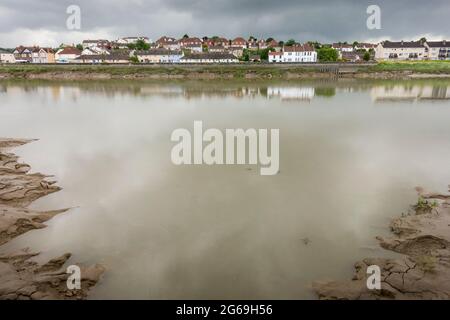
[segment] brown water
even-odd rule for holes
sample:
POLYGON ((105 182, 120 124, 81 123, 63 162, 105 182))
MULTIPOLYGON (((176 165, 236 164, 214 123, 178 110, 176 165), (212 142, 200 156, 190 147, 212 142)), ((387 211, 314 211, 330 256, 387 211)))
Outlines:
POLYGON ((389 254, 378 248, 374 236, 387 234, 389 219, 407 211, 416 198, 413 187, 420 185, 433 190, 445 191, 450 179, 450 81, 416 81, 412 82, 322 83, 240 83, 230 82, 170 83, 82 82, 78 83, 0 82, 0 137, 40 138, 40 140, 15 150, 36 171, 55 175, 62 191, 35 202, 32 206, 39 209, 75 208, 49 221, 48 228, 27 233, 2 247, 3 251, 26 247, 41 251, 40 262, 69 251, 74 254, 72 262, 104 264, 108 269, 101 283, 93 290, 91 298, 173 299, 177 298, 296 299, 314 298, 309 286, 313 280, 350 278, 354 261, 364 257, 389 254), (206 128, 280 128, 280 173, 275 176, 260 176, 257 166, 174 166, 170 159, 172 130, 179 128, 192 129, 194 120, 202 120, 206 128))

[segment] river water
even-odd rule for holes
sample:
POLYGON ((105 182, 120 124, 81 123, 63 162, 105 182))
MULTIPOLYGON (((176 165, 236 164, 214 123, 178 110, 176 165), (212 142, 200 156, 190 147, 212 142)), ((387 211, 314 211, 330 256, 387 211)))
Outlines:
POLYGON ((72 263, 101 263, 108 269, 101 282, 92 292, 89 298, 187 299, 314 299, 310 286, 314 280, 351 278, 353 262, 365 257, 393 255, 380 249, 374 237, 388 234, 389 218, 401 215, 418 199, 413 188, 419 185, 431 190, 446 191, 450 178, 450 81, 380 82, 177 82, 165 83, 143 82, 0 82, 0 137, 38 138, 40 140, 14 150, 34 171, 53 175, 63 190, 34 202, 31 207, 44 210, 71 207, 70 211, 51 220, 46 229, 32 231, 17 238, 0 249, 6 251, 27 247, 43 252, 36 260, 44 261, 67 252, 73 252, 72 263), (205 128, 280 129, 280 173, 273 176, 260 176, 258 166, 242 165, 216 166, 174 166, 170 157, 174 143, 169 139, 173 130, 180 128, 192 129, 195 120, 201 120, 205 128))

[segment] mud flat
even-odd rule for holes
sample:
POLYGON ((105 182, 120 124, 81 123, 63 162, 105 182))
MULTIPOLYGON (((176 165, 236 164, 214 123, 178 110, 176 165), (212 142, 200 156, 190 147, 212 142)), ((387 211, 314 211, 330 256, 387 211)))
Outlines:
POLYGON ((421 188, 417 188, 419 199, 417 204, 413 206, 408 214, 392 220, 390 227, 393 234, 391 238, 377 238, 382 248, 402 254, 399 259, 368 258, 358 262, 354 265, 355 273, 351 281, 321 281, 313 284, 313 289, 321 299, 344 300, 366 300, 379 299, 402 300, 435 299, 450 299, 450 195, 435 193, 428 193, 421 188), (367 267, 375 264, 381 268, 381 290, 367 290, 367 267))
MULTIPOLYGON (((0 139, 0 246, 21 235, 31 230, 46 228, 45 222, 57 215, 66 212, 68 209, 40 212, 28 209, 29 204, 42 197, 60 190, 55 181, 50 180, 51 177, 38 173, 28 173, 31 168, 26 164, 19 163, 16 155, 7 152, 8 149, 32 142, 32 140, 8 139, 0 139)), ((30 259, 40 254, 26 247, 18 252, 8 253, 0 253, 0 300, 57 299, 83 299, 87 297, 89 289, 97 283, 105 270, 101 265, 81 266, 81 290, 68 290, 67 281, 69 275, 64 267, 69 261, 71 254, 67 253, 42 265, 35 262, 30 259)))

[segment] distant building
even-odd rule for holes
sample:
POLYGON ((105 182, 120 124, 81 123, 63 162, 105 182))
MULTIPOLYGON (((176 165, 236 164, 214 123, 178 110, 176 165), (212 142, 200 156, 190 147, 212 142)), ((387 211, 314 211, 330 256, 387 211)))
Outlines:
POLYGON ((222 52, 220 53, 228 52, 228 50, 223 46, 212 46, 208 47, 208 52, 222 52))
POLYGON ((332 44, 332 48, 340 52, 353 52, 354 50, 353 46, 348 44, 337 43, 333 43, 335 44, 332 44))
POLYGON ((33 50, 37 47, 30 47, 18 46, 13 52, 16 62, 32 62, 32 54, 33 50))
POLYGON ((285 63, 317 63, 317 53, 313 47, 308 44, 303 44, 305 45, 285 46, 281 52, 269 52, 269 62, 276 63, 274 62, 285 63))
POLYGON ((444 41, 427 41, 425 44, 426 49, 427 47, 428 53, 428 59, 433 60, 450 60, 450 41, 442 40, 444 41))
POLYGON ((244 49, 247 48, 247 42, 244 38, 240 37, 238 37, 231 41, 231 46, 234 47, 240 47, 244 49))
POLYGON ((76 62, 75 59, 79 57, 81 55, 81 51, 74 47, 66 47, 58 50, 55 55, 55 59, 57 63, 63 63, 76 62))
POLYGON ((0 50, 0 63, 15 63, 16 61, 14 54, 8 51, 1 49, 0 50))
POLYGON ((183 49, 189 50, 192 52, 202 52, 203 50, 202 45, 203 43, 201 42, 203 41, 198 38, 184 38, 179 40, 180 48, 183 49))
POLYGON ((239 61, 237 57, 229 53, 211 53, 207 52, 209 53, 195 53, 187 54, 180 59, 181 64, 182 63, 234 63, 238 63, 239 61))
POLYGON ((231 47, 228 47, 227 52, 233 55, 238 58, 241 58, 243 55, 243 48, 239 46, 237 47, 233 46, 229 46, 231 47))
POLYGON ((348 62, 358 62, 362 61, 361 57, 358 53, 354 52, 342 52, 341 55, 341 59, 348 62))
POLYGON ((426 55, 426 48, 423 42, 417 41, 405 42, 403 41, 399 42, 395 42, 385 41, 378 45, 375 51, 375 59, 380 60, 421 60, 425 59, 426 55))
POLYGON ((83 40, 82 45, 83 49, 85 49, 89 48, 94 50, 97 51, 100 49, 108 50, 111 49, 111 44, 108 40, 102 39, 98 39, 100 40, 83 40))
POLYGON ((144 43, 150 44, 151 42, 149 38, 147 37, 125 37, 117 40, 113 45, 118 48, 121 49, 126 49, 128 48, 130 44, 135 44, 139 41, 144 41, 144 43))
POLYGON ((279 51, 274 51, 276 52, 269 52, 268 57, 269 64, 270 63, 282 63, 283 61, 283 52, 279 51))
POLYGON ((112 54, 104 55, 82 55, 74 59, 73 62, 79 63, 94 64, 102 63, 111 64, 117 64, 130 63, 129 58, 130 58, 129 54, 125 53, 110 53, 112 54))
POLYGON ((172 50, 172 51, 181 49, 180 48, 180 43, 176 39, 171 37, 164 36, 162 37, 156 41, 156 47, 161 48, 163 48, 167 50, 172 50))
POLYGON ((32 52, 32 63, 55 63, 55 52, 50 48, 35 48, 32 52))
POLYGON ((272 48, 276 50, 277 51, 281 51, 282 48, 276 40, 272 40, 268 42, 267 45, 268 48, 272 48))
POLYGON ((179 51, 172 51, 161 48, 159 49, 153 49, 145 51, 135 51, 134 53, 137 57, 140 63, 179 63, 183 55, 182 51, 178 50, 179 51))
POLYGON ((377 46, 376 44, 364 43, 358 43, 355 47, 354 49, 357 50, 364 50, 369 51, 371 49, 375 50, 377 46))
POLYGON ((265 40, 263 39, 262 39, 258 41, 257 44, 259 49, 265 49, 269 47, 265 40))

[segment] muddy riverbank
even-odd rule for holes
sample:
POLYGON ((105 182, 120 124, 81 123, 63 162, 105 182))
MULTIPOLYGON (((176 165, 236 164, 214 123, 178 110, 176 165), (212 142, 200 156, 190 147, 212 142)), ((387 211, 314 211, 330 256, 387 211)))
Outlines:
MULTIPOLYGON (((50 194, 61 190, 50 177, 39 173, 28 173, 31 169, 29 165, 21 163, 16 155, 8 152, 10 148, 16 147, 33 141, 29 140, 10 139, 0 139, 0 246, 19 236, 31 230, 46 228, 45 222, 57 215, 69 211, 66 209, 40 212, 27 208, 33 201, 50 194)), ((0 253, 0 300, 57 299, 82 299, 87 297, 89 289, 97 283, 105 269, 101 266, 95 265, 86 267, 80 266, 81 272, 81 290, 69 290, 66 285, 69 275, 63 267, 67 264, 75 264, 74 260, 69 262, 71 256, 70 252, 41 265, 31 259, 40 254, 27 247, 18 252, 8 253, 0 253)))
POLYGON ((412 299, 422 300, 427 299, 450 299, 450 195, 426 192, 421 188, 417 188, 419 199, 417 204, 412 207, 410 212, 392 220, 390 227, 394 237, 388 238, 377 237, 382 248, 401 254, 399 259, 369 258, 357 262, 354 266, 355 272, 352 281, 333 281, 317 282, 312 285, 320 299, 354 300, 385 299, 407 300, 412 299), (381 290, 368 290, 367 285, 367 268, 374 265, 379 266, 381 270, 381 290))

